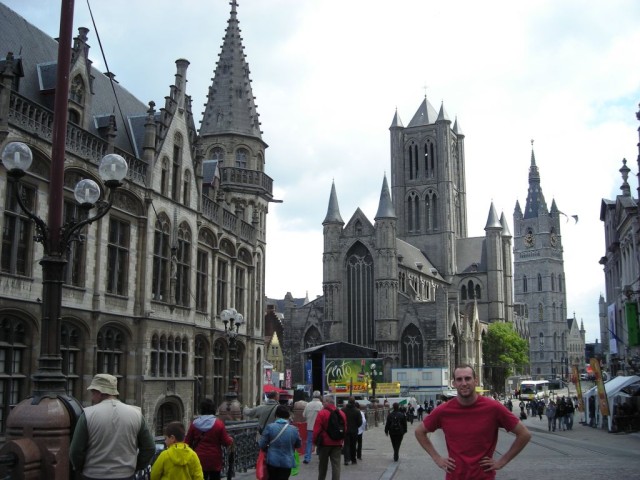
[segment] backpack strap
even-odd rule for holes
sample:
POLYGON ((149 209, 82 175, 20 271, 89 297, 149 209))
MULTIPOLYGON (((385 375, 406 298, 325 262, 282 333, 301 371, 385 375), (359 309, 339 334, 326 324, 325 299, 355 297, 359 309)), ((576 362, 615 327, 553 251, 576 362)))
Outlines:
POLYGON ((273 440, 271 440, 267 446, 267 448, 269 447, 271 443, 273 443, 282 435, 289 425, 289 423, 286 423, 273 440))

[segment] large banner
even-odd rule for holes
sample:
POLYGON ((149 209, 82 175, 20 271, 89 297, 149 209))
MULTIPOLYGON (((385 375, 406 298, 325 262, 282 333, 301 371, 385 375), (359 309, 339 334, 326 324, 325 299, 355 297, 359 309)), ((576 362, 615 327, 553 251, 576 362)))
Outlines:
POLYGON ((603 381, 601 371, 599 360, 595 358, 591 358, 590 362, 595 378, 597 389, 599 401, 599 407, 601 415, 607 417, 610 415, 606 392, 603 381))
POLYGON ((326 359, 324 367, 325 377, 327 385, 332 393, 349 393, 366 395, 372 382, 380 383, 383 379, 383 362, 379 359, 326 359))
POLYGON ((572 368, 573 381, 576 386, 576 392, 578 399, 578 409, 580 412, 584 412, 584 404, 579 373, 578 368, 575 364, 572 368))
POLYGON ((608 322, 609 344, 609 353, 614 354, 618 353, 617 343, 616 314, 616 307, 615 303, 608 306, 608 322))

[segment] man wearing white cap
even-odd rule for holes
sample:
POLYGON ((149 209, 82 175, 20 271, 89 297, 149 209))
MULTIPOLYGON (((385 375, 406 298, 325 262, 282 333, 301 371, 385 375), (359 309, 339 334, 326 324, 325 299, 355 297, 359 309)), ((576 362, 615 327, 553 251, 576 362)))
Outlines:
POLYGON ((108 374, 97 374, 88 388, 91 394, 92 406, 85 408, 76 425, 70 447, 70 461, 75 470, 82 473, 85 480, 101 479, 126 480, 132 479, 136 471, 142 469, 148 465, 155 452, 154 440, 138 407, 125 404, 118 400, 117 378, 108 374))

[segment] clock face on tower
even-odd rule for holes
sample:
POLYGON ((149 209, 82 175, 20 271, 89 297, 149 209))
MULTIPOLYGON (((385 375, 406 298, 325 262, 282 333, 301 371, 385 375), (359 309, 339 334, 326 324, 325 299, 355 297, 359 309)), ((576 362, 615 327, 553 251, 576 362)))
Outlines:
POLYGON ((534 237, 531 231, 529 231, 524 237, 524 243, 526 247, 532 247, 534 244, 534 237))

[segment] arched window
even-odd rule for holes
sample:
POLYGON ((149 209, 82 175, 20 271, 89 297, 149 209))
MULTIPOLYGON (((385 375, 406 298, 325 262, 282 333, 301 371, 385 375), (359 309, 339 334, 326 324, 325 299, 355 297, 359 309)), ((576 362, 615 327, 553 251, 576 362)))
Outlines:
POLYGON ((425 225, 426 231, 433 231, 438 229, 437 201, 437 197, 435 192, 429 191, 425 197, 425 225))
POLYGON ((542 278, 541 274, 538 274, 537 277, 537 283, 539 293, 541 290, 542 292, 542 278))
POLYGON ((108 373, 118 378, 118 389, 121 398, 126 398, 126 389, 122 378, 126 375, 125 352, 127 352, 127 347, 124 334, 119 328, 112 326, 105 326, 98 332, 97 341, 97 354, 96 371, 102 373, 108 373))
POLYGON ((159 338, 157 334, 152 335, 151 345, 150 366, 150 374, 153 378, 159 376, 160 347, 159 338))
POLYGON ((362 243, 358 242, 348 251, 346 263, 347 287, 347 342, 369 347, 374 345, 373 282, 373 260, 371 254, 362 243))
POLYGON ((214 160, 218 161, 220 167, 221 166, 222 166, 224 162, 225 154, 224 150, 220 147, 214 147, 211 152, 210 157, 213 161, 214 160))
POLYGON ((475 287, 475 298, 477 299, 481 299, 481 288, 479 284, 476 284, 475 287))
MULTIPOLYGON (((64 283, 78 287, 83 287, 85 284, 85 273, 86 269, 85 262, 86 247, 85 242, 71 242, 66 253, 67 264, 65 266, 64 283)), ((69 198, 64 198, 63 215, 65 224, 71 221, 80 221, 87 218, 87 211, 81 207, 74 201, 69 198)), ((82 228, 79 233, 86 233, 86 229, 82 228)))
POLYGON ((525 274, 523 277, 523 293, 527 293, 528 291, 527 277, 525 274))
POLYGON ((62 322, 61 329, 61 340, 60 351, 62 358, 62 371, 66 378, 66 393, 77 398, 82 398, 83 392, 80 391, 80 376, 83 370, 82 348, 83 344, 81 331, 71 323, 66 322, 62 322))
POLYGON ((160 193, 165 196, 169 195, 168 194, 169 176, 169 161, 167 157, 163 157, 161 165, 160 188, 160 193))
POLYGON ((558 278, 558 284, 560 293, 561 292, 563 292, 564 286, 564 278, 562 274, 560 274, 558 278))
POLYGON ((462 285, 461 290, 461 300, 467 300, 467 289, 465 285, 462 285))
POLYGON ((225 384, 226 368, 227 346, 226 340, 222 339, 218 339, 213 346, 213 369, 212 373, 213 389, 213 400, 216 405, 220 405, 224 399, 224 394, 226 391, 225 384))
POLYGON ((245 355, 245 346, 241 342, 235 341, 235 352, 232 360, 234 364, 233 369, 233 375, 234 383, 238 397, 238 401, 242 401, 242 387, 244 375, 244 366, 243 359, 245 355))
POLYGON ((555 281, 556 279, 555 274, 551 274, 550 278, 551 284, 551 291, 555 291, 555 281))
POLYGON ((194 343, 194 355, 193 372, 195 384, 194 387, 194 403, 193 407, 194 411, 198 411, 199 405, 205 394, 207 383, 207 367, 208 363, 207 354, 207 339, 202 335, 196 335, 194 343))
POLYGON ((175 201, 179 201, 180 197, 180 181, 183 150, 183 136, 177 132, 174 137, 173 154, 172 177, 172 199, 175 201))
POLYGON ((172 402, 165 402, 159 407, 158 411, 158 415, 156 421, 155 436, 163 436, 164 428, 171 422, 180 420, 181 416, 179 410, 178 405, 172 402))
POLYGON ((407 202, 408 202, 407 208, 408 216, 408 228, 409 232, 419 233, 420 229, 420 212, 419 197, 415 192, 411 192, 408 196, 407 202))
POLYGON ((552 321, 554 321, 555 322, 557 318, 556 317, 556 305, 555 301, 552 305, 552 321))
POLYGON ((436 178, 436 173, 435 150, 434 144, 431 140, 427 140, 427 141, 424 145, 424 166, 425 174, 426 178, 436 178))
POLYGON ((159 215, 155 225, 153 265, 152 282, 152 296, 154 300, 168 302, 168 279, 170 272, 170 224, 165 215, 159 215))
POLYGON ((306 349, 321 344, 321 337, 320 333, 317 328, 312 326, 307 331, 304 337, 304 348, 306 349))
POLYGON ((539 349, 541 352, 544 348, 544 336, 542 332, 540 332, 539 335, 539 349))
POLYGON ((538 320, 541 322, 545 321, 544 320, 544 309, 542 304, 539 304, 538 307, 538 320))
POLYGON ((182 306, 189 307, 190 303, 190 286, 191 250, 191 232, 187 222, 182 222, 177 233, 177 253, 176 264, 177 271, 171 273, 176 275, 176 304, 182 306))
POLYGON ((467 285, 469 298, 470 300, 474 298, 475 298, 475 290, 473 281, 469 280, 467 285))
MULTIPOLYGON (((15 183, 9 182, 5 184, 6 189, 4 219, 2 242, 1 267, 2 272, 22 276, 31 276, 32 272, 33 239, 33 226, 32 221, 24 212, 16 200, 15 183)), ((26 185, 21 186, 22 201, 29 210, 34 211, 36 191, 33 187, 26 185)))
POLYGON ((418 328, 414 324, 410 324, 405 330, 401 338, 401 364, 403 368, 415 368, 423 366, 423 341, 422 336, 418 328))
POLYGON ((2 316, 0 322, 0 374, 0 387, 2 394, 0 398, 0 431, 6 432, 6 420, 12 407, 26 397, 25 384, 29 374, 28 370, 30 346, 25 343, 30 336, 26 336, 26 324, 18 318, 13 316, 2 316))
POLYGON ((73 101, 78 104, 83 105, 84 98, 85 94, 85 89, 84 82, 81 76, 77 74, 73 79, 70 86, 69 95, 69 99, 73 101))
POLYGON ((190 171, 186 170, 184 173, 183 184, 183 205, 187 207, 191 206, 190 205, 190 196, 191 176, 190 171))
POLYGON ((239 148, 236 152, 235 167, 239 168, 247 169, 248 159, 249 153, 247 149, 243 148, 239 148))

